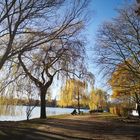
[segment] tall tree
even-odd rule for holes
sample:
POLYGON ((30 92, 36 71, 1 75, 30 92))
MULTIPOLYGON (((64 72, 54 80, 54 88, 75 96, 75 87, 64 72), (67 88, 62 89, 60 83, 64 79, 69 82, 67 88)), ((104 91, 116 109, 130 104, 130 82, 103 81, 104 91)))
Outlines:
POLYGON ((139 72, 140 66, 140 36, 140 22, 139 17, 135 11, 136 7, 136 5, 131 5, 118 10, 118 17, 112 19, 112 21, 104 23, 100 29, 99 30, 97 40, 98 45, 97 46, 97 53, 99 54, 98 61, 101 65, 102 69, 104 69, 109 78, 110 77, 113 76, 111 80, 111 85, 113 88, 114 93, 119 94, 120 94, 120 92, 126 93, 126 92, 130 94, 130 92, 136 93, 135 96, 137 99, 137 104, 139 101, 139 97, 137 96, 136 89, 135 90, 137 84, 140 79, 140 70, 139 72), (116 78, 118 74, 118 79, 116 79, 116 78), (117 82, 113 82, 113 80, 115 81, 117 82), (114 86, 118 86, 117 88, 114 86), (120 85, 117 84, 119 83, 120 85))
MULTIPOLYGON (((55 28, 51 28, 51 34, 49 33, 50 29, 43 31, 39 31, 29 36, 31 42, 35 39, 33 38, 38 38, 38 39, 43 36, 44 40, 44 44, 42 43, 35 42, 34 47, 31 43, 31 46, 26 47, 25 43, 26 42, 21 42, 21 44, 23 43, 25 47, 19 51, 18 57, 19 63, 22 67, 27 76, 33 81, 36 86, 40 91, 41 109, 40 119, 41 118, 46 118, 46 100, 45 100, 48 88, 50 87, 53 81, 55 75, 59 73, 63 74, 67 76, 72 74, 77 75, 79 74, 82 69, 83 71, 84 64, 83 62, 85 53, 84 50, 83 42, 82 41, 78 39, 79 35, 79 33, 83 27, 84 25, 84 16, 83 18, 84 13, 83 13, 86 8, 87 4, 87 0, 79 1, 78 0, 71 3, 67 1, 70 5, 68 10, 66 6, 67 2, 63 5, 62 9, 66 11, 67 12, 63 15, 61 11, 56 12, 58 17, 60 14, 64 16, 64 18, 57 19, 55 24, 55 28)), ((51 23, 53 24, 54 22, 55 21, 51 21, 51 23)))
MULTIPOLYGON (((37 46, 43 44, 54 37, 53 35, 60 31, 56 29, 52 33, 52 29, 56 27, 55 25, 55 21, 51 24, 50 25, 52 26, 45 26, 49 24, 49 19, 56 15, 55 13, 56 9, 58 10, 60 6, 64 3, 64 0, 12 0, 4 0, 0 2, 0 55, 0 72, 2 80, 1 88, 1 92, 2 91, 13 82, 21 75, 23 75, 21 73, 15 76, 9 74, 13 73, 14 72, 11 72, 17 63, 18 63, 17 54, 19 54, 21 50, 28 50, 28 51, 37 46), (43 33, 43 32, 47 30, 47 34, 43 33), (49 40, 48 38, 49 35, 49 40)), ((15 71, 14 73, 17 74, 15 71)), ((16 66, 17 67, 20 65, 16 66)))

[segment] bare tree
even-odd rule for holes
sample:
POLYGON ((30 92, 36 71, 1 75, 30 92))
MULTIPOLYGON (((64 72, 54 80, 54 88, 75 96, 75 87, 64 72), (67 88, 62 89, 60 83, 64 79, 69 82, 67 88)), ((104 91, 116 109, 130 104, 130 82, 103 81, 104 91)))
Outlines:
POLYGON ((97 43, 96 51, 98 55, 97 58, 98 63, 101 64, 102 69, 103 69, 109 74, 113 72, 118 64, 125 63, 126 67, 125 68, 133 73, 134 76, 140 78, 140 70, 139 72, 140 66, 140 61, 139 57, 140 53, 140 22, 139 18, 135 12, 135 5, 131 6, 118 10, 119 16, 115 18, 111 20, 113 21, 104 23, 100 29, 99 30, 97 39, 97 43))
MULTIPOLYGON (((59 46, 52 46, 52 49, 48 51, 40 50, 42 51, 37 52, 37 55, 35 55, 29 56, 29 54, 25 55, 26 54, 20 54, 19 57, 19 61, 25 72, 29 77, 35 84, 39 89, 40 91, 41 109, 41 118, 45 118, 46 116, 46 94, 48 89, 52 83, 55 75, 58 73, 62 72, 63 74, 68 75, 69 73, 74 74, 75 71, 77 66, 74 65, 77 63, 76 60, 79 62, 80 58, 79 54, 80 48, 78 52, 73 48, 73 43, 72 46, 67 46, 67 44, 64 48, 64 45, 59 48, 60 49, 56 48, 59 46), (78 53, 78 54, 79 55, 74 57, 73 55, 76 55, 78 53)), ((77 49, 78 46, 75 44, 77 49)))
POLYGON ((39 38, 38 37, 32 36, 32 41, 29 37, 28 39, 29 34, 35 34, 39 29, 39 31, 46 30, 43 28, 45 23, 46 24, 47 24, 46 20, 51 16, 53 16, 53 12, 55 8, 58 8, 63 2, 63 0, 13 0, 4 0, 0 2, 0 69, 1 69, 7 60, 11 59, 11 57, 16 55, 22 48, 27 48, 28 46, 33 47, 37 45, 38 44, 44 43, 45 41, 46 36, 42 35, 44 36, 39 38), (34 28, 36 30, 29 30, 30 28, 34 28), (25 42, 24 37, 28 38, 25 42), (21 42, 24 40, 24 45, 21 42), (45 19, 44 21, 44 17, 46 17, 45 19))
MULTIPOLYGON (((63 16, 64 16, 61 20, 57 19, 55 27, 52 31, 51 29, 52 34, 48 34, 48 30, 42 32, 37 32, 37 34, 35 34, 35 37, 40 37, 41 36, 45 37, 45 41, 46 42, 35 45, 35 48, 33 45, 26 47, 26 44, 24 48, 20 50, 18 56, 19 62, 27 76, 31 79, 38 88, 40 90, 41 110, 40 118, 46 118, 46 96, 48 88, 50 87, 53 81, 55 75, 59 73, 63 74, 67 76, 73 75, 77 75, 78 76, 83 68, 84 62, 83 64, 84 56, 85 54, 83 41, 79 40, 79 33, 83 28, 84 24, 85 14, 83 13, 86 8, 87 4, 87 0, 79 1, 78 0, 71 3, 67 1, 62 9, 66 11, 63 16), (66 4, 67 4, 69 3, 69 9, 67 9, 66 4)), ((33 33, 33 38, 31 34, 31 36, 30 40, 34 40, 34 35, 33 33)), ((61 15, 63 14, 60 11, 61 15)))
MULTIPOLYGON (((139 17, 135 11, 136 7, 135 5, 132 5, 125 8, 117 10, 119 15, 117 18, 113 18, 111 22, 104 23, 102 27, 99 30, 97 40, 97 50, 96 50, 98 54, 98 63, 101 64, 102 69, 104 69, 107 75, 108 75, 110 79, 114 72, 116 71, 119 66, 122 71, 127 71, 129 76, 131 75, 132 76, 131 83, 129 86, 134 86, 135 88, 135 82, 138 86, 139 85, 140 73, 140 21, 139 17)), ((128 90, 129 93, 135 93, 136 102, 138 103, 139 97, 136 95, 139 95, 139 88, 137 91, 133 88, 134 89, 131 88, 132 91, 128 90)), ((124 85, 123 89, 124 88, 128 85, 119 84, 120 89, 124 85)), ((124 79, 123 76, 121 74, 121 78, 124 79)))
POLYGON ((37 101, 39 95, 37 94, 35 94, 36 87, 35 89, 34 87, 30 82, 28 86, 27 84, 25 88, 24 86, 24 92, 26 92, 27 101, 26 102, 26 112, 27 120, 29 120, 32 114, 32 112, 35 108, 36 107, 39 105, 38 99, 37 101))
MULTIPOLYGON (((15 82, 22 74, 20 72, 17 76, 15 71, 13 74, 13 69, 14 67, 17 63, 17 55, 20 51, 21 50, 25 49, 29 51, 32 48, 44 43, 49 40, 48 39, 48 35, 50 41, 53 37, 52 28, 46 26, 48 23, 48 19, 53 17, 55 12, 61 5, 64 1, 65 0, 11 0, 4 0, 0 2, 0 66, 2 82, 1 83, 1 95, 8 90, 6 86, 13 85, 14 85, 11 91, 13 91, 14 92, 7 92, 12 94, 11 95, 11 96, 15 95, 14 91, 16 91, 15 82), (48 30, 47 34, 42 34, 40 33, 46 30, 47 28, 48 30), (51 33, 52 37, 50 35, 51 33)), ((53 23, 51 27, 55 27, 55 23, 54 25, 53 23)), ((58 32, 56 28, 55 33, 58 32)))
POLYGON ((21 104, 26 106, 26 112, 23 113, 26 113, 27 120, 29 120, 32 115, 32 111, 36 108, 35 107, 39 106, 39 99, 38 101, 39 96, 38 92, 35 85, 34 85, 30 79, 30 78, 25 77, 21 76, 14 82, 11 83, 15 84, 16 90, 14 91, 16 94, 18 102, 19 101, 21 100, 19 99, 24 99, 24 104, 21 104))

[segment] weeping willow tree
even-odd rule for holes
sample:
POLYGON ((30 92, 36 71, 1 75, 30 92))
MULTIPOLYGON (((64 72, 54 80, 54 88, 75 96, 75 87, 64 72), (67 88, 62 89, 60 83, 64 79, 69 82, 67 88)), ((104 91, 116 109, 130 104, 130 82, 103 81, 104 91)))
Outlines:
MULTIPOLYGON (((9 0, 0 2, 0 14, 1 12, 0 21, 0 30, 1 34, 0 39, 1 39, 0 52, 0 70, 8 63, 12 62, 18 65, 16 66, 20 68, 16 75, 22 70, 26 75, 34 84, 39 91, 41 104, 40 114, 40 118, 46 118, 46 97, 48 89, 51 85, 55 76, 60 72, 66 75, 71 72, 76 71, 79 64, 78 62, 83 60, 85 56, 84 54, 85 50, 85 44, 81 35, 82 32, 86 26, 87 20, 88 5, 89 1, 87 0, 76 0, 71 2, 67 0, 9 0)), ((7 70, 12 67, 7 66, 7 70)))
POLYGON ((90 95, 89 106, 90 110, 94 110, 105 109, 107 105, 107 101, 108 103, 107 98, 108 94, 104 91, 100 89, 92 89, 91 93, 90 91, 90 95))
POLYGON ((59 99, 58 105, 65 107, 71 106, 79 108, 78 109, 79 114, 80 112, 80 107, 83 106, 87 106, 88 104, 88 96, 86 91, 87 85, 85 81, 82 81, 74 79, 69 79, 71 80, 67 80, 65 86, 61 89, 60 96, 60 101, 59 99))

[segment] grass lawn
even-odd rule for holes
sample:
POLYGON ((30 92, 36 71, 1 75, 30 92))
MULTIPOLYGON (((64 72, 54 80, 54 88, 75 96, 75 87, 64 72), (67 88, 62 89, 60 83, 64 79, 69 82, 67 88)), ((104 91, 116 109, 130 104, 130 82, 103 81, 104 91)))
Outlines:
POLYGON ((91 139, 98 140, 134 140, 139 140, 140 138, 140 123, 127 123, 120 120, 120 117, 118 117, 109 113, 96 113, 91 115, 89 114, 71 116, 73 115, 61 115, 48 117, 47 119, 33 119, 29 121, 25 121, 11 122, 7 121, 3 122, 0 122, 0 140, 93 140, 91 139))

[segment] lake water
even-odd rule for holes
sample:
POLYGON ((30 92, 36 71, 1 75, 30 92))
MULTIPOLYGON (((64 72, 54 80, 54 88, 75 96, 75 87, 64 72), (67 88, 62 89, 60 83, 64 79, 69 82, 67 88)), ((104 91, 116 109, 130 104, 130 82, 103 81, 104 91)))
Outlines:
MULTIPOLYGON (((26 115, 26 111, 27 107, 25 106, 16 106, 15 108, 14 106, 13 112, 15 112, 11 114, 13 115, 9 115, 10 113, 8 114, 7 112, 7 115, 0 115, 0 121, 16 121, 25 120, 27 119, 26 115)), ((60 108, 50 107, 46 107, 46 110, 47 116, 57 115, 64 114, 70 114, 73 110, 73 108, 60 108)), ((40 107, 36 107, 32 112, 30 119, 35 118, 39 118, 40 116, 40 107)), ((81 110, 81 111, 86 112, 88 112, 88 110, 82 109, 81 110)), ((2 107, 1 105, 0 109, 2 107)))

